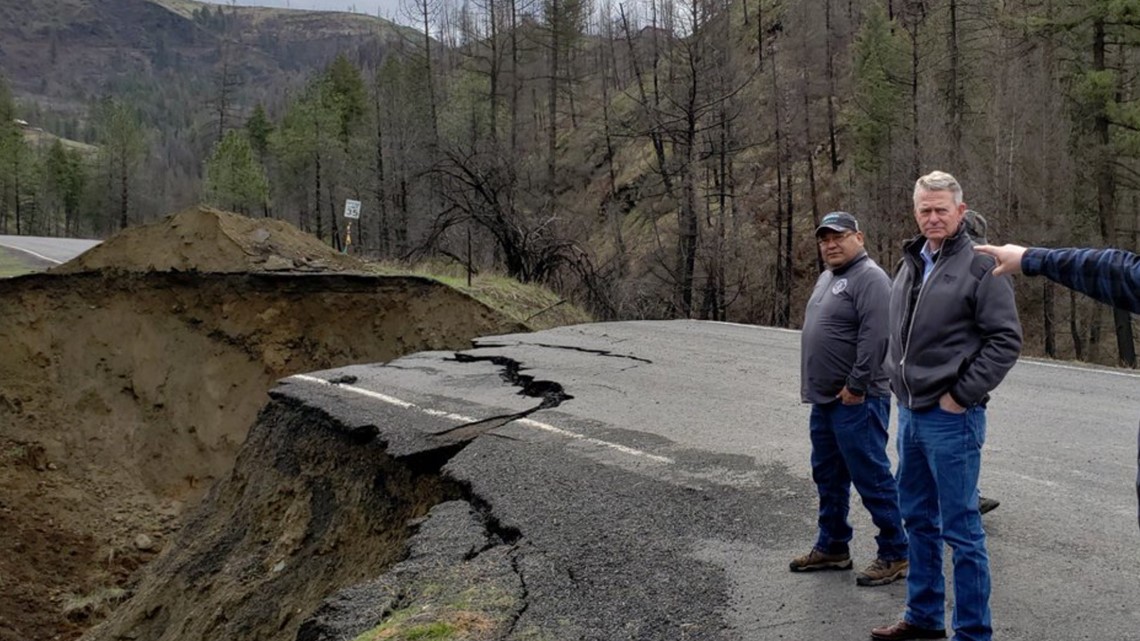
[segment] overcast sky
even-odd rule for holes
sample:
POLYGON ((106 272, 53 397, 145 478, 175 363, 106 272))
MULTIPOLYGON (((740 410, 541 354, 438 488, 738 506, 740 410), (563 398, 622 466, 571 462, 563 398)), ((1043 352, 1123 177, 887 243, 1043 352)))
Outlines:
MULTIPOLYGON (((302 9, 312 9, 342 11, 352 11, 389 18, 396 18, 401 16, 400 0, 237 0, 236 4, 242 6, 257 6, 302 9)), ((204 0, 216 4, 230 4, 230 0, 204 0)))

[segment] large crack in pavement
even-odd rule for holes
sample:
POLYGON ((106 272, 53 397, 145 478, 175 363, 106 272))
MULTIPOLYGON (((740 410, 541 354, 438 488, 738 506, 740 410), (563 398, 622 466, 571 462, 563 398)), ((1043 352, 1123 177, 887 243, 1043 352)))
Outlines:
POLYGON ((554 381, 538 380, 532 376, 521 373, 524 368, 520 362, 503 356, 478 356, 462 353, 456 353, 453 361, 461 363, 489 362, 501 368, 500 377, 509 384, 519 388, 519 395, 542 399, 538 405, 526 410, 493 416, 458 425, 450 429, 438 432, 434 436, 450 441, 466 443, 477 437, 510 423, 527 417, 540 410, 557 407, 566 401, 573 399, 572 395, 566 393, 562 385, 554 381))
MULTIPOLYGON (((416 531, 407 539, 408 553, 405 559, 374 580, 333 593, 305 622, 297 637, 298 641, 323 641, 357 637, 370 630, 381 630, 383 634, 394 634, 410 625, 403 616, 413 609, 417 611, 411 622, 428 617, 445 622, 452 614, 451 596, 442 597, 423 587, 447 583, 449 593, 455 593, 454 585, 467 586, 462 601, 468 605, 473 591, 483 596, 473 599, 482 615, 465 612, 461 617, 488 616, 495 633, 484 638, 510 639, 529 607, 529 591, 521 560, 524 539, 520 530, 500 523, 490 502, 476 492, 469 481, 451 477, 444 467, 481 435, 510 422, 559 405, 573 398, 559 383, 525 374, 522 362, 502 356, 456 353, 450 360, 459 363, 488 362, 500 368, 499 377, 524 396, 541 399, 540 404, 526 410, 484 418, 430 434, 435 445, 400 457, 410 468, 436 476, 458 490, 460 498, 436 503, 428 514, 412 523, 416 531), (460 555, 438 539, 458 536, 462 528, 478 530, 482 545, 469 545, 460 555), (471 522, 456 518, 454 504, 466 505, 471 522), (475 583, 467 573, 474 570, 481 579, 475 583), (447 569, 449 557, 454 567, 447 569)), ((346 432, 358 445, 370 442, 381 434, 375 425, 346 426, 346 432)), ((359 378, 346 374, 329 378, 326 382, 334 388, 355 386, 359 378)))
POLYGON ((714 534, 735 540, 763 536, 766 525, 735 516, 757 505, 759 496, 731 493, 725 498, 688 485, 656 484, 641 470, 603 464, 593 458, 567 456, 564 442, 541 439, 505 443, 487 430, 574 398, 558 383, 528 374, 522 362, 501 355, 460 353, 448 362, 494 364, 502 380, 539 403, 534 408, 450 427, 459 415, 428 409, 360 386, 351 368, 330 373, 327 379, 298 374, 273 391, 233 473, 179 538, 178 550, 141 589, 145 592, 93 641, 130 637, 158 638, 175 629, 188 641, 226 636, 284 641, 327 641, 361 638, 413 638, 436 625, 471 633, 455 637, 493 640, 544 638, 625 638, 657 641, 689 638, 689 630, 704 630, 710 640, 722 641, 728 634, 717 608, 727 600, 725 583, 717 568, 690 555, 689 542, 714 534), (208 565, 208 571, 189 578, 184 570, 208 565))
POLYGON ((555 407, 574 397, 565 392, 562 385, 554 381, 538 380, 532 376, 521 373, 524 368, 519 361, 503 356, 481 356, 458 352, 455 356, 455 361, 460 363, 489 362, 503 368, 500 376, 503 380, 516 387, 521 388, 519 394, 542 399, 540 405, 530 412, 555 407))
POLYGON ((476 340, 475 343, 477 349, 483 349, 502 348, 526 346, 529 347, 537 347, 570 351, 595 355, 612 358, 618 358, 631 360, 647 364, 653 364, 652 360, 627 354, 616 353, 609 350, 595 349, 566 345, 561 345, 545 343, 536 343, 519 341, 510 344, 504 343, 495 343, 483 342, 476 340))

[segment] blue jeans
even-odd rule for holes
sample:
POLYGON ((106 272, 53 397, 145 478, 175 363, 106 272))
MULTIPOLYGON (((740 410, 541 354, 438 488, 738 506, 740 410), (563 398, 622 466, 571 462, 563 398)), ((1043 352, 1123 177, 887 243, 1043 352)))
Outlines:
POLYGON ((955 602, 952 623, 956 641, 988 641, 992 636, 989 602, 991 583, 985 539, 979 508, 977 489, 982 449, 986 433, 985 408, 972 407, 962 414, 953 414, 936 407, 914 412, 900 405, 898 443, 900 504, 910 542, 907 604, 904 619, 913 625, 925 628, 944 628, 945 584, 943 573, 943 543, 950 544, 953 556, 955 602))
POLYGON ((879 531, 877 538, 879 558, 890 561, 907 558, 907 538, 902 526, 897 487, 886 452, 890 403, 889 397, 867 397, 863 404, 845 405, 838 401, 824 405, 813 404, 810 419, 813 479, 817 485, 819 497, 819 533, 815 548, 830 554, 846 553, 854 531, 848 522, 851 484, 855 486, 879 531))

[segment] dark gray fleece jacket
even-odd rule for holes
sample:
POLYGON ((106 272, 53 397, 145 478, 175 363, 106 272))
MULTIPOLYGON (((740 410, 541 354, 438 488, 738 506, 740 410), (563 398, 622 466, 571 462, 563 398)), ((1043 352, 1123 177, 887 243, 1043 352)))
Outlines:
POLYGON ((967 234, 960 233, 944 241, 929 278, 923 283, 923 261, 919 253, 927 240, 921 235, 904 244, 903 260, 892 285, 890 300, 890 337, 885 368, 890 376, 891 388, 902 405, 914 411, 936 406, 940 397, 946 391, 963 407, 983 405, 1017 360, 1021 348, 1022 334, 1015 303, 1013 284, 1009 276, 994 277, 992 273, 993 258, 973 252, 973 243, 967 234))

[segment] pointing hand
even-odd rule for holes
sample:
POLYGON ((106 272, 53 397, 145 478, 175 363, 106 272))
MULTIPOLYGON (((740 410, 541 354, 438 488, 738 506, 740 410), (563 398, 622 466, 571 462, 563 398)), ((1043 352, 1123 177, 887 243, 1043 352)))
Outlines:
POLYGON ((975 246, 974 251, 992 256, 997 260, 993 273, 996 276, 1007 274, 1013 275, 1022 273, 1021 262, 1027 248, 1017 245, 1007 244, 1002 246, 984 245, 975 246))

